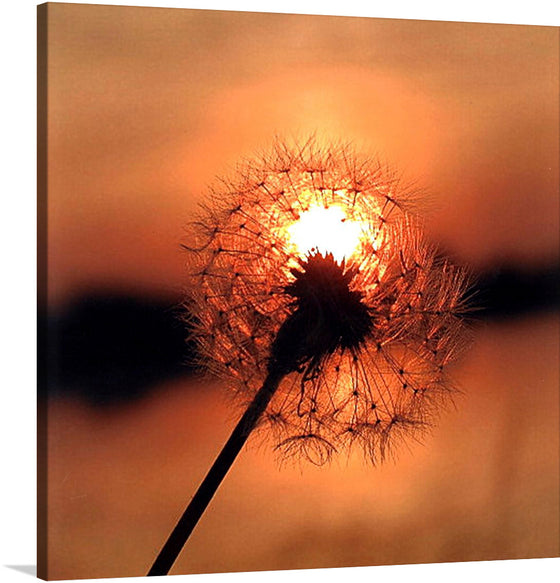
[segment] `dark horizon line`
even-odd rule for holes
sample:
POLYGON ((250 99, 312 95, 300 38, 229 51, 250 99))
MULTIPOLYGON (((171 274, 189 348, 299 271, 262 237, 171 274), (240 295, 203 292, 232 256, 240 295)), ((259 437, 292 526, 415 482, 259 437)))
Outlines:
MULTIPOLYGON (((58 309, 47 312, 43 307, 38 310, 38 359, 41 364, 38 385, 39 398, 76 396, 98 406, 124 404, 142 397, 164 380, 197 373, 195 344, 186 340, 188 332, 184 319, 179 318, 178 307, 182 298, 154 298, 146 294, 131 294, 109 289, 93 290, 58 309)), ((560 308, 560 265, 555 264, 544 268, 522 271, 506 265, 478 274, 472 292, 472 323, 509 321, 516 318, 538 313, 557 312, 560 308)))

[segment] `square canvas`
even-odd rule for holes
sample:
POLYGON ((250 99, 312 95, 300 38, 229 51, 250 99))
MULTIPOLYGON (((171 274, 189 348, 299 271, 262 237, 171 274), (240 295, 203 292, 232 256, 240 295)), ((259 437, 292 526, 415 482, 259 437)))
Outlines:
POLYGON ((119 6, 49 3, 38 6, 38 359, 38 576, 48 580, 304 569, 559 557, 559 30, 553 27, 119 6))

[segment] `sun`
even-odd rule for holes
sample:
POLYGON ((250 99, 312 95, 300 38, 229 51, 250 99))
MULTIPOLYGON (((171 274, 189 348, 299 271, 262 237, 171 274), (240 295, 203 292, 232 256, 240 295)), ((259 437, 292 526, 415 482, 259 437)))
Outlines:
POLYGON ((333 205, 326 207, 316 205, 301 213, 299 219, 290 225, 287 229, 290 240, 296 248, 298 254, 303 257, 315 252, 325 255, 331 253, 336 261, 341 262, 350 258, 356 251, 364 231, 364 225, 360 222, 348 218, 343 208, 337 205, 333 205))

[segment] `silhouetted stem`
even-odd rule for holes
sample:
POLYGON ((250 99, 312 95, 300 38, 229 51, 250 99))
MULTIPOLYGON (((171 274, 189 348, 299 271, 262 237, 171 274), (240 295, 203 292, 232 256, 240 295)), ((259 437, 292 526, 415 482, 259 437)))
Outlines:
POLYGON ((258 392, 240 420, 212 466, 163 547, 147 575, 149 576, 167 575, 189 537, 236 458, 279 385, 285 373, 278 370, 270 370, 268 375, 262 387, 258 392))

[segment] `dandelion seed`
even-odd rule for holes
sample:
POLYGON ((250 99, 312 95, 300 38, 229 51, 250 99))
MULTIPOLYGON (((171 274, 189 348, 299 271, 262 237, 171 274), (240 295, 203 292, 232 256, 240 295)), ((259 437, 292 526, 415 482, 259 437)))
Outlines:
POLYGON ((400 440, 419 438, 428 428, 453 390, 446 368, 464 348, 465 330, 462 320, 468 278, 465 270, 443 261, 425 241, 419 221, 413 214, 413 196, 377 162, 360 158, 347 146, 321 148, 312 139, 302 146, 277 143, 269 154, 241 166, 236 177, 219 185, 194 227, 194 240, 186 246, 190 251, 192 308, 203 367, 226 379, 240 401, 249 406, 149 574, 165 575, 251 431, 256 428, 275 440, 274 448, 283 454, 324 465, 335 453, 359 448, 373 464, 383 460, 400 440))

